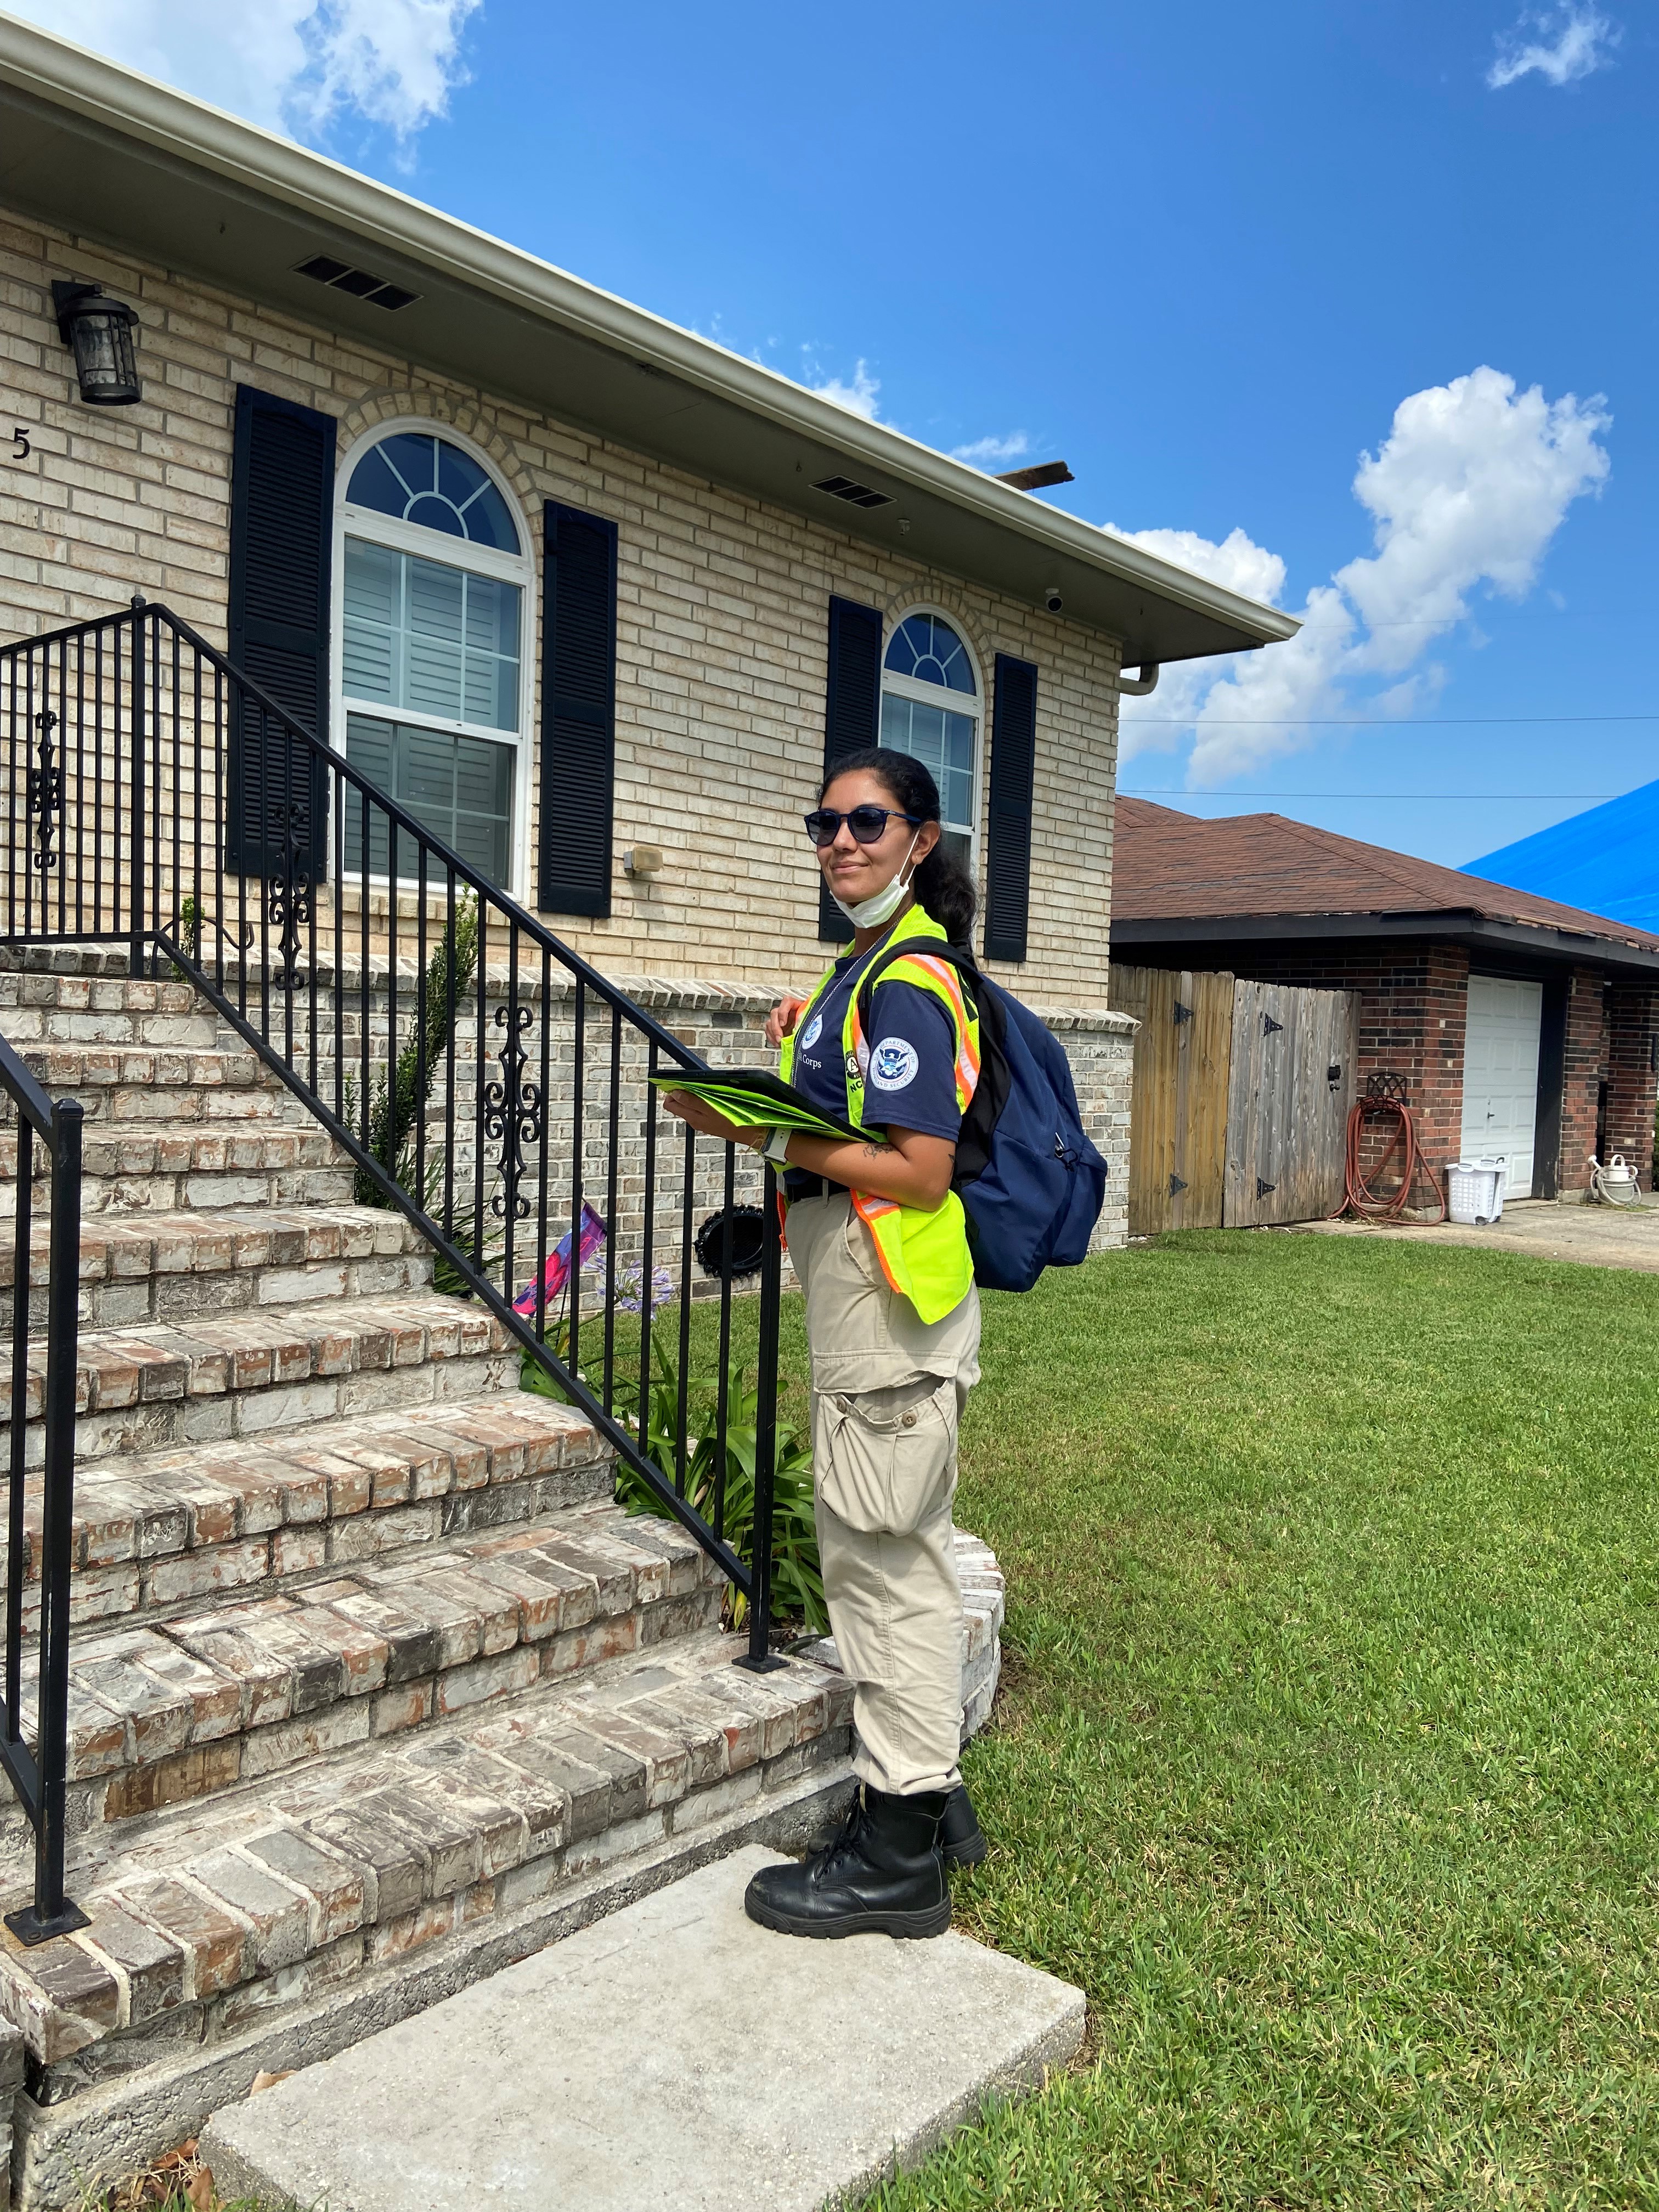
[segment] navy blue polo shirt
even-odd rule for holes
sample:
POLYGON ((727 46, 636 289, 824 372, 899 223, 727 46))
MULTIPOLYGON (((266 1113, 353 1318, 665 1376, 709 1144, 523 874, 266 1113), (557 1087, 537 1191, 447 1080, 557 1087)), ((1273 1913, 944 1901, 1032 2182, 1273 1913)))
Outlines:
MULTIPOLYGON (((865 1126, 884 1131, 893 1126, 957 1142, 963 1115, 957 1102, 954 1023, 939 996, 915 984, 887 978, 876 983, 865 1032, 870 1053, 864 1100, 865 1126)), ((796 1032, 791 1083, 820 1111, 844 1121, 848 1107, 842 1041, 849 1000, 875 947, 865 957, 850 952, 836 963, 833 980, 796 1032)), ((785 1176, 786 1195, 798 1195, 801 1186, 817 1179, 791 1167, 785 1176)))

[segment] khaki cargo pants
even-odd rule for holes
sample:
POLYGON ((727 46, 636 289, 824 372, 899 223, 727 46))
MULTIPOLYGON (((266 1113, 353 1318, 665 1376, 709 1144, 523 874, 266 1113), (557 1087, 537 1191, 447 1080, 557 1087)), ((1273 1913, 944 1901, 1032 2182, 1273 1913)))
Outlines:
POLYGON ((974 1289, 951 1315, 930 1327, 885 1282, 870 1233, 844 1194, 796 1201, 787 1211, 787 1243, 805 1292, 812 1376, 811 1419, 817 1526, 830 1623, 843 1668, 854 1684, 855 1771, 874 1788, 896 1795, 946 1789, 957 1782, 962 1715, 961 1659, 963 1615, 951 1525, 960 1410, 978 1373, 979 1301, 974 1289))

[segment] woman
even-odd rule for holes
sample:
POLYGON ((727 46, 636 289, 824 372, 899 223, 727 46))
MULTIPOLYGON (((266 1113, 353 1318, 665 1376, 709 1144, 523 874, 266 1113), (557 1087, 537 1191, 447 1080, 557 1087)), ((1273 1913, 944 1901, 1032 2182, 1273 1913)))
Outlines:
POLYGON ((805 1297, 817 1529, 828 1608, 842 1662, 854 1683, 859 1791, 844 1824, 804 1862, 767 1868, 750 1882, 745 1909, 765 1926, 805 1936, 936 1936, 951 1924, 943 1856, 971 1861, 985 1849, 959 1778, 962 1612, 951 1520, 960 1408, 978 1374, 980 1316, 961 1201, 950 1187, 961 1120, 979 1075, 978 1023, 954 968, 927 955, 931 942, 968 942, 976 902, 971 879, 941 845, 939 794, 927 769, 907 754, 877 749, 835 765, 806 823, 830 894, 854 926, 854 944, 807 1000, 783 1000, 767 1024, 785 1076, 823 1111, 870 1133, 855 1143, 779 1130, 740 1129, 685 1093, 669 1097, 669 1109, 702 1132, 762 1150, 783 1172, 788 1249, 805 1297), (876 981, 866 1019, 857 987, 873 954, 900 943, 910 949, 876 981))

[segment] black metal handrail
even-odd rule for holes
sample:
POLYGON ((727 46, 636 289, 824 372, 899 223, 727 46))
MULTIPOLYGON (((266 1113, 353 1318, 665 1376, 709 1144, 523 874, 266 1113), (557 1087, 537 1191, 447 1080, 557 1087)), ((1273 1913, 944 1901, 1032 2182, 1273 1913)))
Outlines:
POLYGON ((9 1046, 0 1038, 0 1090, 12 1104, 16 1140, 9 1427, 9 1476, 3 1694, 0 1728, 0 1760, 35 1832, 35 1874, 33 1902, 5 1916, 6 1924, 24 1945, 33 1945, 87 1924, 87 1916, 64 1897, 65 1792, 76 1431, 82 1108, 76 1099, 52 1100, 9 1046), (24 1734, 24 1605, 29 1545, 26 1519, 31 1374, 29 1354, 34 1144, 43 1144, 51 1167, 46 1365, 40 1404, 42 1504, 39 1572, 38 1698, 33 1747, 24 1734))
POLYGON ((703 1061, 504 891, 167 607, 137 599, 130 611, 0 648, 0 769, 7 794, 8 850, 0 937, 125 944, 135 975, 164 959, 193 983, 351 1158, 362 1194, 398 1207, 434 1247, 441 1263, 612 1445, 622 1462, 693 1534, 747 1602, 749 1666, 782 1664, 769 1650, 781 1242, 772 1170, 757 1177, 766 1228, 760 1270, 750 1558, 727 1540, 724 1472, 735 1440, 728 1372, 732 1337, 732 1207, 757 1170, 660 1115, 650 1074, 703 1061), (697 1450, 690 1361, 695 1218, 701 1194, 723 1218, 711 1492, 688 1495, 688 1470, 697 1450), (678 1276, 678 1366, 660 1330, 665 1254, 678 1276), (547 1267, 568 1238, 568 1277, 550 1290, 547 1267), (638 1311, 637 1363, 619 1325, 638 1311), (518 1290, 527 1247, 534 1288, 518 1290), (602 1257, 583 1249, 596 1223, 602 1257), (667 1401, 667 1433, 650 1418, 667 1401))

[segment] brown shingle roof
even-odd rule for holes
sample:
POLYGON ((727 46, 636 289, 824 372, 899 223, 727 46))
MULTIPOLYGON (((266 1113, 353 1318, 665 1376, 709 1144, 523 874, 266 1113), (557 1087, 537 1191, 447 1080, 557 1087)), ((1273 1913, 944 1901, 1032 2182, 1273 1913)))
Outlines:
POLYGON ((1111 911, 1113 921, 1141 922, 1294 915, 1403 915, 1456 911, 1492 921, 1587 933, 1650 951, 1659 951, 1659 940, 1632 927, 1270 813, 1203 820, 1121 793, 1116 802, 1111 911))

